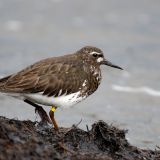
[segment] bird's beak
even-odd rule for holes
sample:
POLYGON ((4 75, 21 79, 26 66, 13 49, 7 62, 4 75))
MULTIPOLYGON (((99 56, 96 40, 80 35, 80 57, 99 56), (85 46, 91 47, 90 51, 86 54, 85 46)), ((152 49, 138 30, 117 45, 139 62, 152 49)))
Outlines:
POLYGON ((111 63, 110 61, 106 60, 105 59, 102 63, 102 64, 107 65, 111 67, 123 70, 124 69, 120 67, 111 63))

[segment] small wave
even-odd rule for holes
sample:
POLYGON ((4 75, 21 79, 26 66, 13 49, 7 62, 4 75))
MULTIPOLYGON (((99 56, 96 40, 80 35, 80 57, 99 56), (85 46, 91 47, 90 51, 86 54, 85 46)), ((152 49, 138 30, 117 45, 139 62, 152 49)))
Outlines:
POLYGON ((139 87, 135 88, 137 87, 122 86, 116 85, 112 85, 112 89, 119 92, 123 92, 134 93, 144 93, 148 95, 153 96, 159 97, 160 95, 160 90, 155 90, 149 87, 143 86, 144 87, 139 87))

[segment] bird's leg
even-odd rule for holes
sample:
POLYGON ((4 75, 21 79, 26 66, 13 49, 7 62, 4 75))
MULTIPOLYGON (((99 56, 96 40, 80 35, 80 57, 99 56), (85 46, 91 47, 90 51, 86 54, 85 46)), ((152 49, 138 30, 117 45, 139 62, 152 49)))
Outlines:
POLYGON ((35 112, 38 112, 39 116, 40 116, 41 120, 43 123, 48 123, 46 122, 51 123, 50 119, 47 114, 45 110, 40 106, 26 99, 23 101, 33 106, 34 108, 35 106, 35 112))
POLYGON ((51 120, 54 126, 55 130, 59 130, 59 128, 56 121, 54 116, 54 112, 55 112, 57 107, 52 106, 52 107, 49 113, 50 117, 51 120))

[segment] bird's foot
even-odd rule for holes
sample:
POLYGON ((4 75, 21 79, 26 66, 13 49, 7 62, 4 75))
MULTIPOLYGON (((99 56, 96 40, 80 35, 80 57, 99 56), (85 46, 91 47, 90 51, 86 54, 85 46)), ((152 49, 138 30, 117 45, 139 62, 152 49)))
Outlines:
POLYGON ((44 124, 52 124, 52 123, 45 110, 40 106, 36 106, 35 111, 36 114, 37 112, 41 119, 41 122, 39 123, 44 124))
POLYGON ((56 111, 56 107, 52 107, 49 113, 50 117, 51 120, 55 130, 58 131, 59 129, 59 128, 54 116, 54 112, 56 111))

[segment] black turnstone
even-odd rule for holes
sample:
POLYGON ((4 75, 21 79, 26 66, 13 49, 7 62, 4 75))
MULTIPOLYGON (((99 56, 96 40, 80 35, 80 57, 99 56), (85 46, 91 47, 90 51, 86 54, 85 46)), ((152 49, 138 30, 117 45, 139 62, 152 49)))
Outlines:
POLYGON ((103 52, 99 49, 95 47, 90 46, 86 46, 74 53, 58 57, 54 57, 42 60, 30 66, 15 74, 10 75, 4 78, 0 79, 0 92, 6 93, 8 95, 18 98, 31 105, 35 107, 39 114, 42 120, 48 122, 53 123, 55 129, 58 130, 58 126, 55 120, 54 115, 55 110, 60 107, 65 108, 72 106, 87 98, 90 95, 95 92, 100 84, 101 80, 101 72, 100 65, 107 65, 114 68, 123 69, 118 66, 113 64, 104 58, 103 52), (49 113, 50 119, 41 106, 38 105, 44 105, 52 107, 49 113))

